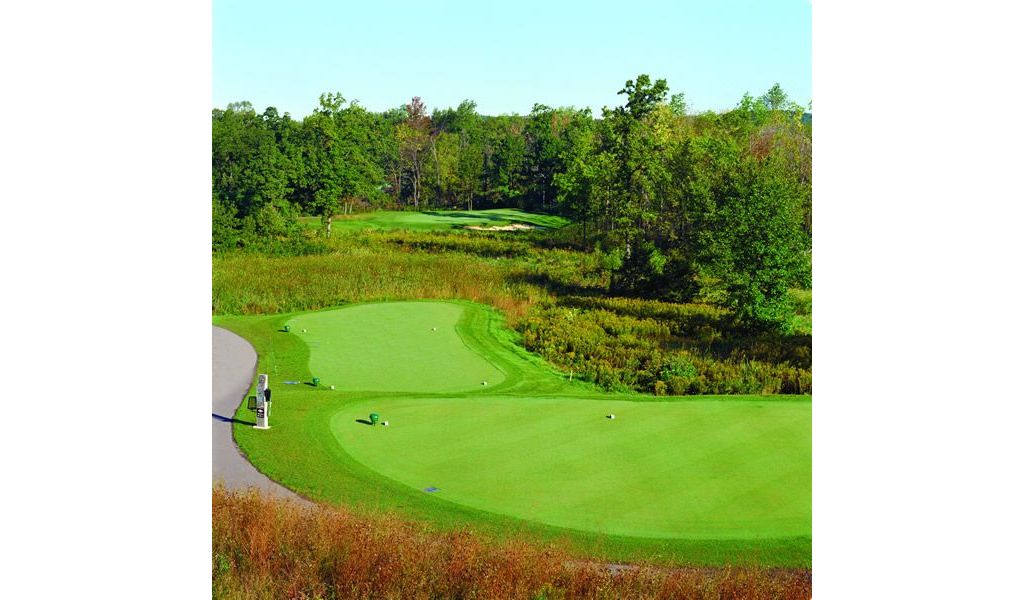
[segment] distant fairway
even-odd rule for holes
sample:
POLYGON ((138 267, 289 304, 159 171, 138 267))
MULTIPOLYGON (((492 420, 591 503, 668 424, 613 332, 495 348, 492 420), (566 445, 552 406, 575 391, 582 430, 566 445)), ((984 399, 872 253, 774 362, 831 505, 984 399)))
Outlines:
POLYGON ((432 302, 396 302, 383 304, 369 304, 296 316, 287 322, 309 347, 309 367, 311 374, 320 378, 324 386, 335 385, 346 390, 375 391, 447 392, 477 389, 486 381, 490 386, 502 382, 505 375, 479 354, 470 350, 455 330, 464 309, 456 304, 432 302))
POLYGON ((696 401, 656 403, 652 402, 518 398, 428 399, 364 401, 348 405, 333 419, 332 429, 345 450, 368 467, 419 490, 436 486, 436 498, 558 526, 624 536, 705 538, 716 539, 810 535, 810 403, 696 401), (370 427, 356 422, 374 409, 391 422, 389 427, 370 427), (604 418, 614 412, 616 420, 604 418))
MULTIPOLYGON (((470 226, 487 228, 515 224, 521 224, 546 228, 558 228, 566 225, 569 221, 561 217, 527 212, 514 209, 489 209, 469 211, 452 211, 434 210, 421 212, 415 211, 381 211, 336 217, 331 228, 342 230, 378 229, 438 230, 448 230, 470 226)), ((315 217, 306 217, 301 220, 305 225, 311 227, 321 227, 320 219, 315 217)))
POLYGON ((500 537, 514 532, 570 543, 584 552, 617 560, 666 560, 697 564, 810 565, 811 521, 811 404, 808 397, 740 396, 657 398, 642 394, 604 394, 586 382, 572 381, 518 346, 496 311, 470 302, 416 301, 360 304, 318 312, 283 315, 217 317, 214 322, 244 335, 259 350, 260 372, 270 373, 274 396, 270 431, 260 432, 242 423, 252 417, 242 406, 236 414, 235 439, 252 463, 267 476, 308 497, 376 511, 393 510, 446 527, 471 526, 500 537), (373 427, 364 422, 375 411, 390 425, 373 427), (321 387, 304 386, 314 375, 321 379, 321 387))

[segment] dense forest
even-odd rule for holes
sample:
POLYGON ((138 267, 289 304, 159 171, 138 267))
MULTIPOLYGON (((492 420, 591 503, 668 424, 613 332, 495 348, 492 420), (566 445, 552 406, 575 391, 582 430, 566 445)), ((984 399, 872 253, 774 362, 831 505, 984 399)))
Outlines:
POLYGON ((640 75, 619 90, 624 103, 595 117, 589 109, 535 105, 529 115, 484 116, 469 99, 454 108, 428 110, 421 97, 387 112, 372 112, 336 93, 321 95, 317 109, 299 121, 270 107, 258 114, 247 101, 213 110, 213 250, 220 255, 240 252, 317 253, 337 216, 381 208, 409 210, 512 207, 564 215, 575 223, 563 241, 595 254, 609 273, 609 293, 687 303, 695 298, 714 298, 751 332, 783 328, 791 313, 790 288, 810 288, 811 210, 811 129, 809 116, 777 84, 760 97, 745 95, 731 111, 690 114, 683 93, 670 95, 666 80, 640 75), (319 216, 322 226, 317 232, 299 226, 299 216, 319 216))

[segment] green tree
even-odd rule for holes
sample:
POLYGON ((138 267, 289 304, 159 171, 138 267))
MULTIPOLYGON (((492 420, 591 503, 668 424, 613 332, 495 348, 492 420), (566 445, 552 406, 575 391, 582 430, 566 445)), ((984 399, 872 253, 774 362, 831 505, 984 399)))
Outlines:
POLYGON ((591 120, 589 109, 582 111, 570 107, 554 109, 540 104, 535 104, 526 124, 527 156, 527 193, 536 205, 546 210, 552 206, 558 194, 555 184, 555 176, 566 171, 565 159, 570 143, 569 137, 572 130, 591 120))
POLYGON ((476 111, 476 103, 471 100, 463 100, 456 109, 446 109, 435 112, 433 118, 435 129, 457 136, 457 147, 454 160, 455 164, 448 191, 453 197, 456 204, 465 205, 469 211, 473 209, 473 201, 479 192, 484 171, 484 131, 481 117, 476 111))
POLYGON ((326 236, 330 236, 333 217, 344 209, 348 213, 357 199, 373 202, 383 199, 386 178, 381 154, 383 150, 376 141, 382 124, 374 115, 355 103, 347 104, 341 94, 322 94, 319 108, 302 121, 298 143, 300 151, 295 162, 301 166, 296 169, 295 199, 307 214, 317 215, 321 218, 326 236))
POLYGON ((355 200, 361 200, 373 204, 382 200, 384 196, 383 189, 386 183, 386 177, 380 154, 380 149, 376 144, 381 123, 374 115, 353 101, 345 108, 335 113, 334 119, 337 132, 342 165, 339 184, 340 194, 345 212, 351 212, 355 200))
POLYGON ((610 216, 615 235, 610 239, 623 252, 623 267, 611 276, 612 291, 628 293, 649 293, 664 265, 663 254, 658 247, 660 223, 670 179, 664 155, 668 148, 669 139, 667 127, 671 111, 664 103, 669 88, 665 79, 659 79, 652 83, 648 75, 640 74, 635 81, 629 79, 619 94, 628 97, 625 104, 612 110, 605 109, 604 114, 607 124, 607 146, 615 161, 617 174, 613 190, 618 196, 618 205, 610 216))
POLYGON ((426 155, 432 146, 431 123, 430 117, 426 113, 426 107, 419 96, 412 98, 411 102, 405 106, 407 116, 406 120, 398 126, 397 136, 403 168, 408 174, 411 185, 413 206, 419 208, 423 186, 423 179, 425 168, 426 155))
POLYGON ((722 282, 731 308, 739 321, 752 329, 781 329, 793 312, 788 299, 788 289, 806 275, 809 264, 809 240, 803 232, 798 184, 775 154, 763 160, 748 155, 739 160, 735 170, 722 179, 712 214, 708 216, 698 254, 710 272, 722 282))
POLYGON ((323 224, 325 235, 330 236, 333 216, 339 212, 340 207, 341 189, 340 182, 344 168, 338 134, 333 117, 334 104, 321 96, 321 107, 302 121, 302 154, 301 159, 304 166, 298 186, 297 195, 304 211, 319 216, 323 224))
POLYGON ((213 201, 212 222, 212 247, 215 252, 227 250, 238 247, 241 238, 240 229, 240 223, 236 217, 236 212, 234 207, 214 197, 213 201))
POLYGON ((787 109, 790 105, 788 96, 778 83, 775 83, 768 91, 758 99, 763 104, 770 110, 774 111, 787 109))
POLYGON ((684 93, 680 92, 672 95, 670 99, 669 105, 673 114, 677 116, 685 116, 687 111, 687 105, 684 93))
POLYGON ((492 184, 489 189, 491 200, 496 203, 504 201, 524 209, 523 200, 528 149, 524 134, 525 124, 523 117, 503 115, 490 120, 491 147, 488 164, 489 178, 492 184))
POLYGON ((276 212, 287 211, 288 180, 287 161, 280 151, 275 134, 264 117, 257 115, 249 102, 231 103, 226 110, 213 110, 212 153, 212 179, 215 231, 218 246, 222 249, 240 243, 242 234, 229 234, 227 229, 238 230, 248 221, 250 232, 277 230, 272 223, 262 223, 263 219, 277 220, 276 212))
POLYGON ((386 181, 385 188, 393 205, 397 206, 401 203, 403 186, 404 167, 399 138, 399 129, 401 125, 409 117, 404 105, 387 111, 376 116, 376 128, 377 134, 374 141, 374 151, 386 181))
POLYGON ((564 168, 552 175, 553 184, 556 191, 556 201, 561 210, 582 224, 584 242, 589 240, 588 231, 599 217, 601 207, 610 200, 604 195, 611 187, 608 179, 613 170, 611 154, 600 152, 600 137, 589 110, 581 111, 565 131, 563 147, 559 158, 564 168))

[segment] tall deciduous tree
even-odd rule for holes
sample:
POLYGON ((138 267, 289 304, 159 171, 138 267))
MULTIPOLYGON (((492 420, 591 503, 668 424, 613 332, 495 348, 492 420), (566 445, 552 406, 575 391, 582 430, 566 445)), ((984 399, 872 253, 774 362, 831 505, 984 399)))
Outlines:
POLYGON ((280 151, 273 132, 264 118, 256 114, 248 102, 232 103, 225 111, 215 110, 213 114, 212 156, 213 190, 216 243, 222 248, 233 247, 242 237, 230 235, 229 229, 246 227, 250 236, 278 237, 287 235, 294 221, 286 198, 288 191, 287 161, 280 151))
POLYGON ((419 208, 422 190, 425 154, 429 151, 432 144, 430 117, 426 113, 426 107, 419 96, 413 98, 406 106, 407 119, 399 126, 397 131, 401 158, 403 162, 404 168, 408 170, 412 191, 413 206, 419 208))
POLYGON ((653 82, 647 74, 640 74, 635 81, 629 79, 619 94, 626 96, 626 104, 611 110, 605 109, 604 113, 608 126, 608 150, 614 158, 617 171, 615 188, 620 198, 619 205, 611 216, 612 224, 617 230, 614 239, 622 249, 623 265, 612 277, 612 290, 623 292, 644 292, 652 286, 651 274, 660 275, 664 266, 664 255, 658 247, 655 229, 661 210, 669 174, 663 157, 668 139, 662 123, 666 114, 665 100, 668 90, 667 82, 662 78, 653 82))
POLYGON ((777 156, 770 156, 763 160, 748 155, 739 162, 737 170, 725 180, 717 200, 716 214, 708 225, 716 240, 705 249, 705 258, 711 271, 724 283, 730 307, 741 322, 755 329, 779 329, 786 323, 792 312, 787 291, 807 270, 809 243, 802 230, 798 184, 786 170, 777 156))
POLYGON ((525 127, 522 119, 514 116, 501 116, 491 120, 493 140, 492 151, 490 159, 490 169, 495 185, 489 190, 493 201, 500 198, 523 209, 523 195, 525 190, 523 184, 527 162, 527 146, 523 134, 525 127))
MULTIPOLYGON (((454 159, 454 166, 446 192, 452 196, 456 204, 465 205, 468 210, 473 210, 473 201, 479 190, 484 167, 483 130, 481 117, 476 111, 476 103, 470 100, 463 100, 456 109, 447 109, 435 111, 432 124, 437 131, 456 136, 457 144, 454 159)), ((442 142, 439 135, 438 140, 439 148, 442 142)), ((450 155, 447 160, 453 160, 450 155)), ((450 149, 445 150, 450 153, 450 149)))

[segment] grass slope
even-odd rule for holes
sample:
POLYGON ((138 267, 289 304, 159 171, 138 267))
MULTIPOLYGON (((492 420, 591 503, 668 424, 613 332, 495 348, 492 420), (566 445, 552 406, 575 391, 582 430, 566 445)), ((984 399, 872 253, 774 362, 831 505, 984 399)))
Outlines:
MULTIPOLYGON (((333 229, 344 231, 368 229, 402 229, 422 231, 455 229, 469 226, 486 227, 504 226, 516 223, 546 228, 558 228, 568 224, 568 220, 557 216, 531 213, 514 209, 488 209, 471 211, 450 211, 436 210, 420 212, 408 211, 378 211, 337 217, 332 225, 333 229)), ((319 217, 306 217, 301 220, 306 226, 318 228, 322 226, 319 217)))
MULTIPOLYGON (((471 525, 480 532, 500 537, 519 534, 539 540, 560 540, 577 553, 614 560, 645 560, 692 564, 754 564, 772 566, 808 566, 810 562, 809 509, 809 401, 790 397, 726 397, 659 401, 649 396, 600 394, 588 385, 572 382, 520 348, 495 311, 470 303, 456 303, 464 312, 453 328, 466 346, 506 373, 503 382, 470 392, 430 394, 315 388, 281 383, 288 380, 308 381, 320 346, 310 348, 302 336, 280 332, 285 322, 385 305, 365 305, 313 314, 215 318, 215 322, 248 338, 260 353, 260 372, 270 373, 275 396, 271 431, 256 432, 244 422, 252 418, 245 409, 237 413, 236 440, 254 464, 270 477, 309 497, 368 511, 395 510, 447 529, 471 525), (356 423, 371 407, 396 423, 385 431, 356 423), (553 497, 569 489, 576 505, 559 508, 553 497), (606 464, 629 483, 600 481, 606 464), (659 489, 667 487, 678 502, 658 503, 659 489), (346 432, 382 434, 345 441, 346 432), (641 494, 632 501, 632 514, 624 514, 633 487, 641 494), (564 436, 569 421, 584 435, 564 436), (613 435, 589 435, 591 430, 609 432, 609 426, 619 427, 613 435), (422 492, 426 484, 443 488, 436 495, 422 492), (748 478, 746 482, 727 481, 726 472, 748 478), (613 422, 601 418, 609 409, 621 416, 613 422), (578 480, 565 482, 566 474, 574 469, 578 480), (692 527, 703 518, 703 533, 692 527), (700 419, 719 428, 701 428, 700 419), (522 486, 532 486, 532 495, 522 493, 522 486), (444 488, 435 479, 445 476, 444 488)), ((378 366, 380 382, 403 377, 402 370, 421 367, 405 359, 378 366)), ((418 303, 426 313, 438 303, 418 303)), ((368 321, 357 326, 376 328, 368 321)))

